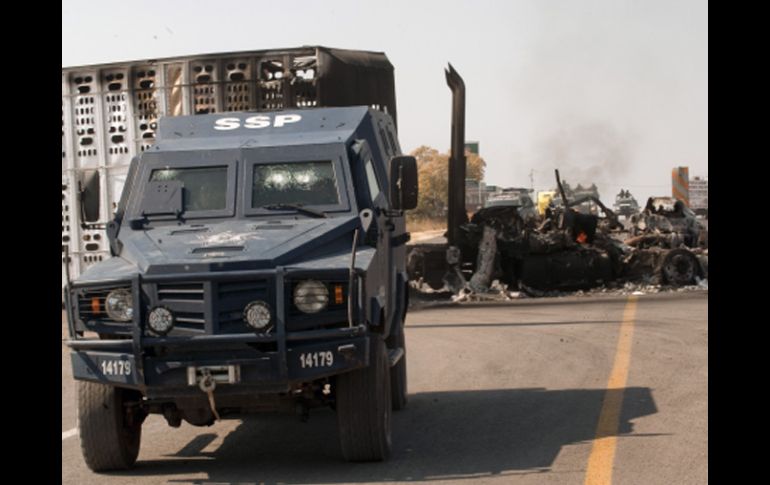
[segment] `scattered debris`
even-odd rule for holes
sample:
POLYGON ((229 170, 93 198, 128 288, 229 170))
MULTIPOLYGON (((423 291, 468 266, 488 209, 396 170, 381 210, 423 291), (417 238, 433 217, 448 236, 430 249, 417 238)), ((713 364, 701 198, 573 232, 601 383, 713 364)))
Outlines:
POLYGON ((490 286, 483 291, 479 291, 473 290, 469 287, 465 287, 451 297, 452 302, 491 301, 508 301, 518 299, 528 298, 528 295, 522 291, 508 291, 507 286, 498 280, 494 280, 490 286))

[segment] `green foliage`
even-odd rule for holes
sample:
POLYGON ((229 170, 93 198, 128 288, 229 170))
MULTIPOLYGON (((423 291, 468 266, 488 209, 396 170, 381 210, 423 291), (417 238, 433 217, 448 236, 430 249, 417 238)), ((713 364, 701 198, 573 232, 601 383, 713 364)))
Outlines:
MULTIPOLYGON (((417 158, 419 185, 419 195, 417 208, 410 213, 415 217, 433 219, 444 217, 447 209, 448 181, 448 167, 449 153, 439 153, 436 149, 426 146, 421 146, 410 153, 417 158)), ((472 178, 478 180, 483 179, 486 162, 478 155, 466 151, 466 178, 472 178)))

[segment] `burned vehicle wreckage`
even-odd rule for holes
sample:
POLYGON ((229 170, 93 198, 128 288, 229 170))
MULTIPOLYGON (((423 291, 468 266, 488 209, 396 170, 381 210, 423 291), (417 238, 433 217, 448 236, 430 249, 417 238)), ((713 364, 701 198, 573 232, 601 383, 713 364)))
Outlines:
POLYGON ((670 198, 652 198, 643 212, 632 217, 629 225, 622 225, 615 213, 591 196, 593 204, 601 208, 601 215, 583 214, 572 208, 586 202, 582 199, 568 201, 567 207, 550 207, 541 221, 526 220, 519 215, 515 206, 500 206, 483 208, 475 213, 468 222, 458 225, 455 245, 449 247, 444 262, 438 244, 423 244, 411 246, 408 258, 408 271, 417 288, 447 289, 455 293, 485 293, 496 280, 507 288, 520 290, 532 296, 541 296, 553 291, 586 290, 600 286, 617 287, 630 283, 674 286, 693 285, 708 278, 708 232, 683 204, 670 198))
POLYGON ((464 136, 464 85, 456 72, 447 72, 447 81, 454 94, 451 154, 449 164, 447 244, 425 243, 408 246, 407 269, 414 289, 430 292, 449 290, 457 296, 489 292, 491 286, 520 290, 532 296, 542 296, 554 292, 586 290, 601 286, 616 287, 629 283, 652 285, 683 286, 696 284, 708 278, 708 233, 681 201, 663 197, 651 198, 644 211, 631 217, 624 226, 616 214, 591 193, 568 195, 556 170, 558 196, 567 206, 551 204, 541 221, 523 217, 515 205, 485 207, 476 212, 469 220, 463 208, 465 197, 463 181, 465 175, 464 136), (589 206, 596 209, 587 213, 581 209, 589 206))

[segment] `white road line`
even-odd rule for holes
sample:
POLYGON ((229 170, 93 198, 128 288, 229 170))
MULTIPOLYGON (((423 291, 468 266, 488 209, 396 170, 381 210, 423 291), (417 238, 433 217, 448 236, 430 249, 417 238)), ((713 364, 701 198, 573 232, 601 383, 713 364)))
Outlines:
POLYGON ((71 437, 76 436, 78 433, 77 427, 69 430, 62 432, 62 441, 71 437))

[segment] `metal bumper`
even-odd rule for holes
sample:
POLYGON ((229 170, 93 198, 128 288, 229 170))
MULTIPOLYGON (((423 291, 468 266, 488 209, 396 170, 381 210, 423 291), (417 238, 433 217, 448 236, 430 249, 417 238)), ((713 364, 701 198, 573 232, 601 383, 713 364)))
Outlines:
MULTIPOLYGON (((177 396, 200 393, 199 387, 189 384, 188 375, 192 368, 229 369, 230 380, 217 389, 217 393, 287 392, 294 383, 305 382, 346 372, 367 366, 369 362, 369 339, 366 326, 362 323, 347 327, 294 332, 287 332, 284 320, 283 295, 283 283, 286 271, 279 267, 276 272, 276 331, 269 335, 250 333, 162 337, 145 337, 139 311, 134 311, 133 334, 131 339, 102 340, 78 337, 70 322, 70 339, 65 342, 70 349, 74 378, 140 390, 148 396, 177 396), (245 345, 240 352, 231 353, 221 350, 238 344, 256 344, 268 342, 275 343, 275 351, 260 351, 245 345), (164 357, 157 357, 153 349, 164 348, 164 357)), ((140 277, 131 281, 136 310, 140 308, 140 277)), ((242 272, 240 276, 248 276, 253 272, 242 272)))
MULTIPOLYGON (((369 336, 350 334, 345 338, 309 341, 288 345, 285 352, 265 352, 253 351, 254 357, 222 358, 207 358, 203 355, 182 358, 178 355, 171 357, 140 357, 141 361, 130 351, 131 341, 87 341, 70 342, 74 378, 142 390, 150 396, 169 395, 199 394, 198 386, 190 386, 188 374, 192 368, 237 368, 237 378, 220 388, 230 387, 230 392, 287 392, 293 383, 305 382, 346 372, 369 365, 369 336), (123 350, 116 348, 117 342, 124 346, 123 350)), ((199 337, 178 343, 181 348, 192 341, 197 345, 210 341, 216 344, 224 339, 199 337)), ((244 334, 241 341, 249 341, 244 334)))

